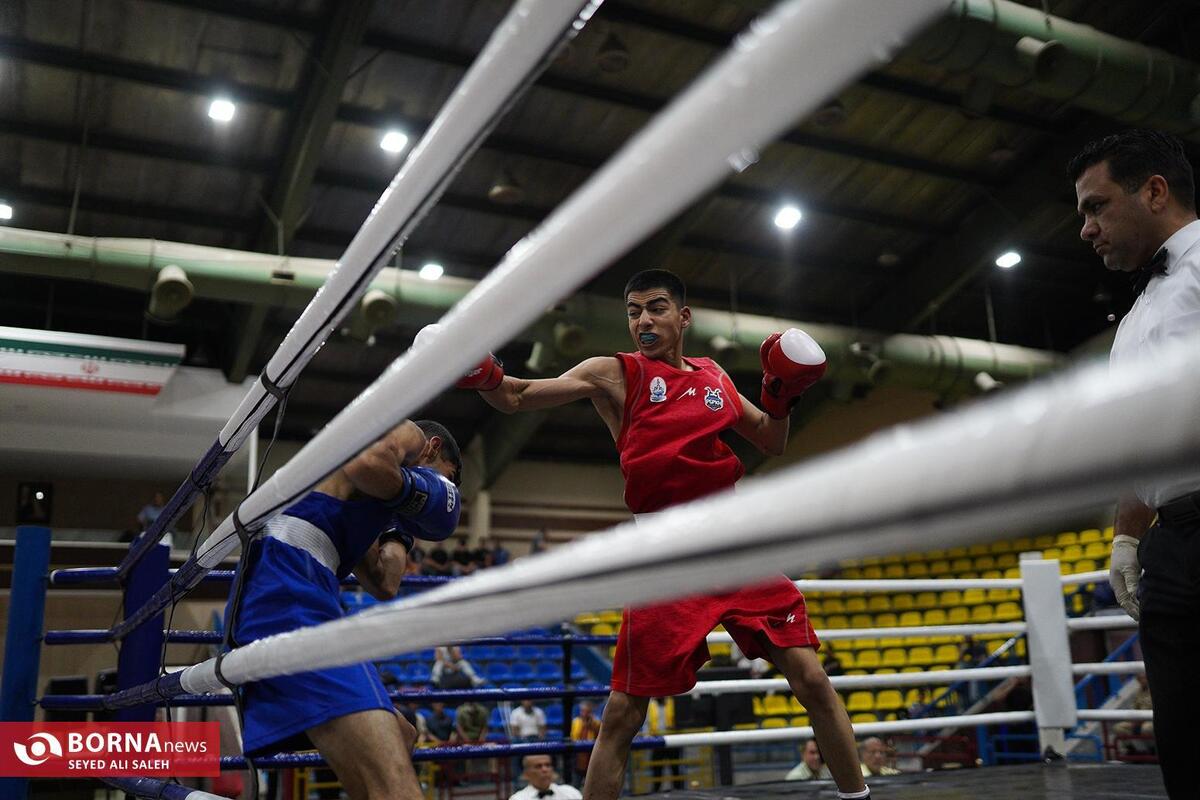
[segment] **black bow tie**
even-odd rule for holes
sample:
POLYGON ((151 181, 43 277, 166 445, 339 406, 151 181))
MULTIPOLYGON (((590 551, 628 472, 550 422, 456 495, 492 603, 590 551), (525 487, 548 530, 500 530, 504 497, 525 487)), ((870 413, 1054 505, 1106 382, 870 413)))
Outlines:
POLYGON ((553 797, 555 792, 551 789, 545 789, 539 791, 537 795, 538 798, 553 797))
POLYGON ((1166 273, 1168 252, 1165 248, 1160 248, 1151 260, 1133 275, 1133 288, 1135 297, 1140 295, 1144 291, 1152 277, 1166 273))

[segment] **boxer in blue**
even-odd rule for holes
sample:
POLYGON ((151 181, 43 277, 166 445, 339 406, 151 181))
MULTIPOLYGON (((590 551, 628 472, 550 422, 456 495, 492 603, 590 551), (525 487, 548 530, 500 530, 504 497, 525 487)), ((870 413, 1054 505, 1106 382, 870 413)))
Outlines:
MULTIPOLYGON (((314 490, 270 521, 248 550, 241 600, 230 599, 226 617, 236 645, 342 617, 339 582, 353 571, 366 591, 378 599, 395 598, 414 539, 443 540, 455 531, 461 504, 456 484, 462 461, 456 441, 443 426, 433 421, 406 421, 319 483, 314 490)), ((352 799, 399 798, 414 800, 423 797, 409 754, 417 736, 413 726, 395 711, 376 670, 369 662, 253 682, 241 688, 244 720, 243 749, 248 756, 316 747, 330 764, 352 799)))

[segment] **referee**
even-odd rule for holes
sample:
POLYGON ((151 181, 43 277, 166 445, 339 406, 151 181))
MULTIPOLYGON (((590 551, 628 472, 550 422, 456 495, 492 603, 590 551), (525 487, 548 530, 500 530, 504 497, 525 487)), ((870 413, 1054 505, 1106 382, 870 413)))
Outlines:
MULTIPOLYGON (((1200 335, 1200 224, 1197 220, 1193 172, 1179 141, 1170 135, 1148 130, 1129 130, 1090 143, 1068 165, 1083 222, 1080 237, 1091 244, 1107 269, 1130 273, 1137 299, 1120 324, 1110 355, 1110 366, 1119 367, 1153 358, 1159 348, 1200 335)), ((1196 678, 1200 661, 1200 462, 1189 478, 1132 486, 1135 494, 1118 501, 1109 578, 1119 602, 1140 624, 1141 643, 1154 709, 1154 729, 1161 770, 1170 799, 1196 798, 1194 726, 1200 717, 1200 681, 1196 678)))

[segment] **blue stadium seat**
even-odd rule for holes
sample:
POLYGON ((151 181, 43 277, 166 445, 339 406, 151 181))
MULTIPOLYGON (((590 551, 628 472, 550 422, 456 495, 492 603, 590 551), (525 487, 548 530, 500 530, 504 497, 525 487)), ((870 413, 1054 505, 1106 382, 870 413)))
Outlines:
POLYGON ((557 683, 561 678, 561 668, 556 664, 549 662, 539 662, 535 668, 535 677, 540 681, 551 683, 557 683))
POLYGON ((494 683, 499 683, 511 680, 511 670, 508 664, 500 662, 491 662, 486 669, 486 678, 494 683))
POLYGON ((563 720, 562 706, 556 703, 549 706, 544 709, 548 728, 554 728, 561 727, 563 720))
POLYGON ((493 649, 493 653, 492 658, 498 661, 510 661, 516 659, 516 649, 510 645, 496 645, 493 649))
POLYGON ((589 677, 588 676, 582 665, 577 662, 573 662, 571 668, 570 675, 572 681, 581 681, 589 677))
POLYGON ((406 679, 409 683, 420 684, 425 684, 430 682, 431 678, 431 672, 430 667, 422 663, 415 663, 409 665, 406 671, 406 679))
POLYGON ((540 658, 544 660, 548 660, 557 662, 561 661, 563 653, 562 647, 557 645, 542 645, 540 648, 540 658))
POLYGON ((494 707, 489 717, 489 728, 493 730, 503 731, 505 728, 505 718, 503 713, 499 707, 494 707))
POLYGON ((534 679, 535 673, 533 664, 528 662, 520 661, 512 664, 511 671, 511 676, 514 681, 530 681, 534 679))
POLYGON ((536 661, 539 657, 539 648, 532 645, 520 645, 516 647, 517 658, 527 661, 536 661))

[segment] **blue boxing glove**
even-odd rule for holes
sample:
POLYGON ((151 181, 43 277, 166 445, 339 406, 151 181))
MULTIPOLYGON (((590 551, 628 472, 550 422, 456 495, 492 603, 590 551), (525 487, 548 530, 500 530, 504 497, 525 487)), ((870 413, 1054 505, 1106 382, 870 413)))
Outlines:
MULTIPOLYGON (((450 481, 434 469, 423 466, 400 468, 405 477, 405 489, 387 505, 394 510, 392 526, 388 533, 396 532, 398 536, 388 537, 404 542, 406 536, 414 536, 430 541, 442 541, 450 537, 458 526, 461 510, 460 495, 457 487, 450 481)), ((411 550, 411 542, 405 545, 411 550)))

